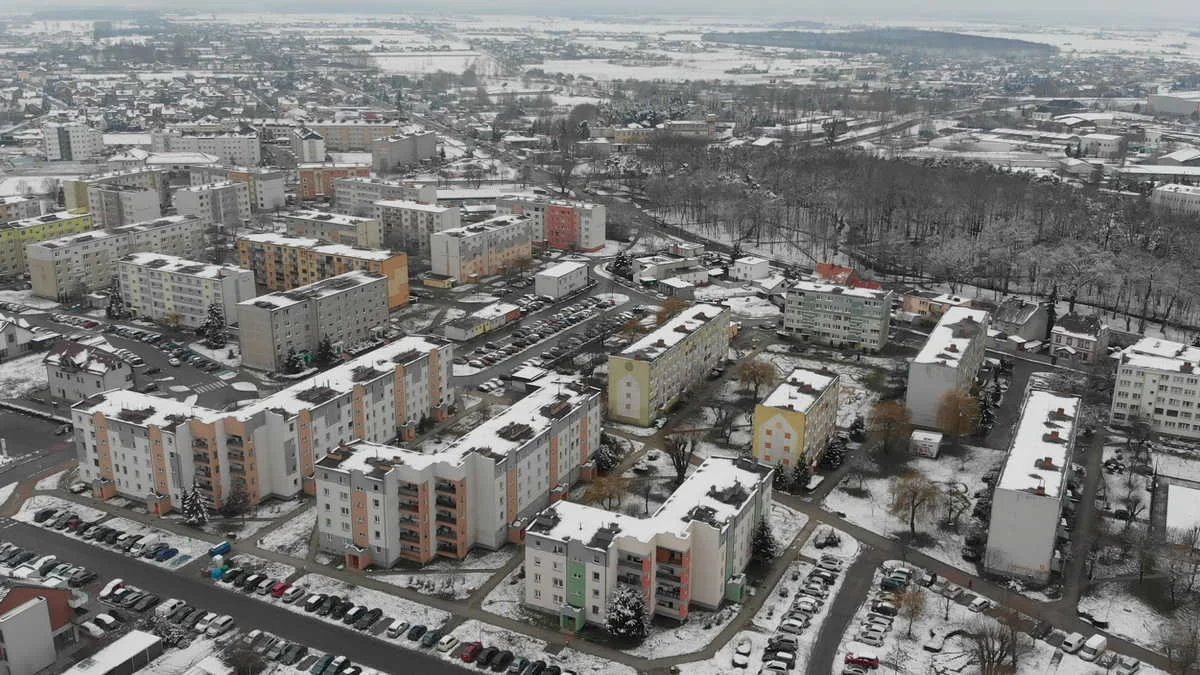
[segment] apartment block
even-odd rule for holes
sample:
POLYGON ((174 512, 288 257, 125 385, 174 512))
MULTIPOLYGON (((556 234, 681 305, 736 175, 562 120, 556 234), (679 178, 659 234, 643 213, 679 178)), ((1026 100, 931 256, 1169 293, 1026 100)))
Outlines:
POLYGON ((0 197, 0 224, 37 217, 41 214, 41 199, 31 196, 10 195, 0 197))
POLYGON ((41 297, 60 301, 77 294, 83 289, 91 290, 109 288, 116 272, 116 261, 132 252, 153 251, 167 255, 186 256, 205 250, 205 224, 197 218, 189 216, 167 216, 154 221, 80 233, 28 245, 26 251, 34 293, 41 297))
POLYGON ((299 181, 299 186, 296 197, 301 200, 312 200, 320 198, 334 198, 336 190, 335 180, 350 177, 370 177, 370 167, 365 165, 343 163, 324 162, 299 164, 297 168, 299 181))
POLYGON ((409 304, 408 259, 405 253, 379 249, 364 248, 342 244, 330 244, 320 239, 271 233, 257 233, 239 237, 237 244, 239 265, 254 272, 256 282, 273 291, 284 291, 348 272, 357 270, 381 274, 387 278, 388 308, 394 308, 409 304))
POLYGON ((363 217, 380 218, 381 214, 377 202, 382 201, 408 201, 432 205, 437 203, 438 199, 436 186, 432 184, 419 184, 361 176, 334 179, 334 207, 340 212, 363 217))
POLYGON ((905 293, 902 297, 902 310, 909 313, 918 315, 932 321, 936 321, 948 310, 955 307, 972 308, 972 300, 968 298, 951 294, 931 292, 917 289, 905 293))
POLYGON ((82 122, 67 122, 65 123, 47 123, 42 126, 44 149, 48 161, 85 161, 100 157, 104 149, 101 131, 93 128, 82 122))
POLYGON ((324 162, 326 158, 326 147, 324 137, 320 134, 310 129, 304 127, 293 129, 290 134, 289 138, 292 151, 298 163, 305 163, 324 162))
POLYGON ((170 205, 170 192, 168 176, 166 172, 149 168, 142 168, 109 172, 86 178, 72 179, 63 179, 62 184, 67 210, 92 208, 89 199, 89 189, 95 186, 121 186, 153 191, 157 193, 160 207, 164 208, 170 205))
POLYGON ((133 370, 131 365, 118 356, 111 345, 100 335, 80 340, 59 340, 43 358, 50 398, 56 401, 72 404, 99 393, 115 389, 127 389, 133 387, 133 370))
POLYGON ((729 308, 708 304, 698 304, 687 308, 655 330, 608 359, 608 394, 609 416, 611 420, 648 427, 662 411, 668 409, 679 397, 727 357, 730 337, 729 308))
POLYGON ((943 313, 918 354, 909 365, 906 404, 910 411, 913 425, 933 429, 938 428, 937 415, 943 398, 947 393, 957 390, 971 391, 984 359, 990 316, 987 311, 952 306, 943 313))
POLYGON ((1186 185, 1171 183, 1153 188, 1150 197, 1150 203, 1152 207, 1160 211, 1171 212, 1182 215, 1193 215, 1200 214, 1200 186, 1186 185))
POLYGON ((495 217, 476 224, 435 232, 430 237, 430 253, 433 273, 446 276, 461 282, 466 282, 512 270, 524 262, 533 260, 528 218, 523 216, 509 215, 495 217))
POLYGON ((173 327, 197 328, 207 322, 209 307, 214 304, 220 306, 228 323, 237 316, 237 305, 256 296, 253 272, 231 265, 215 265, 158 253, 138 252, 119 258, 116 267, 118 283, 127 309, 137 317, 163 323, 173 327))
POLYGON ((577 632, 588 624, 604 626, 610 596, 621 586, 640 593, 650 614, 679 621, 685 620, 693 609, 716 610, 724 601, 741 602, 747 586, 744 571, 751 560, 753 533, 759 520, 769 516, 772 492, 772 469, 751 459, 713 456, 705 460, 651 517, 638 518, 570 501, 558 501, 536 516, 526 529, 524 544, 525 577, 524 606, 559 617, 560 628, 577 632))
POLYGON ((846 347, 879 352, 887 343, 893 292, 810 281, 799 281, 787 293, 784 310, 784 330, 803 340, 842 348, 846 347))
POLYGON ((756 405, 753 416, 752 455, 769 466, 781 465, 789 471, 803 462, 813 469, 836 432, 840 376, 834 372, 796 368, 760 403, 756 405))
POLYGON ((387 276, 373 272, 352 271, 291 290, 259 296, 238 304, 239 337, 243 366, 268 371, 280 371, 290 351, 314 356, 321 340, 328 338, 338 350, 351 348, 370 339, 373 330, 385 324, 388 316, 387 291, 387 276))
POLYGON ((1051 330, 1050 341, 1050 350, 1053 355, 1059 358, 1089 363, 1096 363, 1109 358, 1110 327, 1106 324, 1103 315, 1086 315, 1070 313, 1058 318, 1051 330))
POLYGON ((30 243, 53 239, 74 233, 82 233, 92 229, 93 223, 91 214, 85 210, 75 210, 50 213, 40 216, 0 224, 0 276, 17 276, 28 272, 26 249, 30 243))
POLYGON ((370 148, 372 155, 372 168, 376 173, 385 174, 398 171, 408 167, 413 167, 421 162, 432 158, 437 153, 437 134, 433 132, 413 130, 409 133, 404 133, 374 138, 371 142, 370 148))
POLYGON ((229 181, 246 183, 249 190, 250 210, 255 213, 273 211, 283 208, 286 202, 286 174, 282 169, 210 166, 208 167, 192 167, 189 171, 189 183, 193 186, 229 181))
POLYGON ((1146 337, 1120 352, 1110 416, 1111 423, 1118 426, 1126 426, 1138 421, 1149 425, 1156 433, 1190 439, 1200 438, 1200 348, 1163 339, 1146 337))
POLYGON ((539 381, 536 389, 496 416, 491 417, 444 449, 428 453, 361 441, 336 448, 316 464, 316 482, 318 539, 321 550, 345 557, 347 567, 359 569, 371 564, 388 567, 402 560, 423 564, 438 558, 463 559, 473 547, 495 549, 520 539, 522 526, 548 504, 566 494, 598 446, 601 420, 600 390, 583 386, 575 376, 555 375, 539 381))
POLYGON ((1067 534, 1060 527, 1072 450, 1079 427, 1075 422, 1081 406, 1079 398, 1031 388, 1026 394, 1004 466, 994 489, 984 564, 984 569, 990 574, 1044 584, 1062 561, 1055 551, 1058 536, 1067 534))
POLYGON ((323 137, 327 151, 369 151, 373 149, 372 143, 375 139, 395 135, 401 131, 400 126, 395 121, 353 119, 355 120, 320 120, 308 123, 307 128, 323 137))
MULTIPOLYGON (((381 248, 383 239, 381 225, 378 219, 315 211, 299 211, 279 215, 279 219, 286 225, 288 236, 315 238, 335 243, 366 248, 381 248)), ((408 250, 401 247, 388 246, 394 250, 408 250)))
POLYGON ((460 213, 458 207, 448 207, 408 200, 380 200, 374 205, 379 215, 384 243, 389 247, 396 250, 403 250, 418 258, 426 259, 431 256, 430 242, 433 233, 456 229, 461 226, 460 213))
POLYGON ((219 508, 234 490, 245 492, 252 504, 271 496, 287 498, 303 493, 314 494, 315 463, 332 449, 357 439, 380 443, 413 436, 421 418, 443 419, 455 396, 449 381, 454 348, 437 337, 407 336, 236 410, 220 411, 131 391, 113 390, 93 396, 73 406, 71 413, 81 480, 88 481, 103 499, 118 495, 146 504, 151 512, 161 514, 180 507, 183 493, 195 486, 219 508))
POLYGON ((171 152, 203 153, 216 156, 229 165, 240 166, 257 166, 261 161, 260 141, 257 132, 186 132, 179 129, 167 129, 151 131, 151 150, 158 153, 171 152))
POLYGON ((96 228, 109 228, 152 220, 162 215, 157 191, 133 186, 99 184, 88 186, 88 202, 96 228))
POLYGON ((509 214, 526 215, 530 220, 531 236, 534 242, 552 248, 564 250, 596 251, 604 247, 606 235, 606 209, 603 205, 567 200, 554 200, 536 196, 509 195, 497 200, 497 213, 501 215, 509 214))
POLYGON ((176 210, 182 215, 196 216, 207 224, 223 226, 227 229, 235 229, 248 223, 251 216, 251 205, 249 184, 243 181, 226 181, 179 188, 175 193, 174 198, 176 210))

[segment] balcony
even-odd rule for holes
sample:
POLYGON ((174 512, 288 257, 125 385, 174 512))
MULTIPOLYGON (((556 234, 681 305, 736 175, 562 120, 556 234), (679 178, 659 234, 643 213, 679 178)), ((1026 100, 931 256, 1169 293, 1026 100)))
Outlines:
POLYGON ((634 560, 627 558, 619 558, 618 565, 637 570, 640 572, 643 568, 643 564, 641 560, 634 560))
POLYGON ((226 444, 228 448, 236 448, 240 449, 244 447, 244 442, 241 436, 228 436, 226 439, 226 444))
POLYGON ((420 540, 420 536, 417 532, 405 530, 398 533, 397 538, 401 540, 408 541, 413 541, 415 542, 420 540))
POLYGON ((193 459, 194 463, 199 463, 207 465, 210 459, 209 455, 206 453, 193 453, 193 459))
POLYGON ((230 464, 230 473, 234 475, 245 475, 245 469, 243 465, 239 464, 230 464))
POLYGON ((656 597, 672 599, 679 599, 681 596, 681 591, 677 588, 666 588, 660 585, 656 589, 655 593, 656 597))
POLYGON ((244 461, 245 457, 243 452, 239 451, 229 450, 227 454, 230 460, 240 462, 244 461))
POLYGON ((676 572, 659 568, 656 573, 656 579, 671 584, 677 585, 681 584, 681 577, 676 572))
POLYGON ((398 510, 403 513, 411 513, 416 514, 420 512, 420 503, 416 501, 407 501, 398 503, 398 510))
POLYGON ((202 438, 193 439, 192 448, 203 448, 207 449, 209 447, 207 439, 202 438))
POLYGON ((445 554, 451 557, 457 557, 458 553, 458 549, 457 544, 453 544, 448 542, 441 542, 437 544, 436 550, 439 553, 445 554))
POLYGON ((438 539, 453 541, 457 541, 457 532, 451 528, 439 527, 436 531, 436 535, 438 539))
POLYGON ((442 511, 438 511, 435 517, 435 520, 442 523, 455 524, 457 523, 457 518, 454 516, 446 513, 442 511))
POLYGON ((455 498, 446 496, 438 496, 435 500, 435 504, 440 507, 455 508, 457 504, 457 500, 455 498))
POLYGON ((454 495, 456 492, 456 487, 454 483, 442 481, 438 481, 436 485, 436 492, 449 495, 454 495))
POLYGON ((401 496, 414 497, 419 497, 419 489, 414 484, 405 484, 398 487, 397 493, 401 496))
POLYGON ((619 574, 617 577, 617 582, 640 588, 642 584, 641 577, 637 575, 629 574, 619 574))
POLYGON ((416 518, 410 517, 402 517, 397 521, 400 527, 408 529, 416 530, 420 528, 420 525, 416 518))
POLYGON ((207 478, 211 478, 211 474, 210 470, 206 467, 198 467, 195 471, 195 475, 200 476, 207 478))

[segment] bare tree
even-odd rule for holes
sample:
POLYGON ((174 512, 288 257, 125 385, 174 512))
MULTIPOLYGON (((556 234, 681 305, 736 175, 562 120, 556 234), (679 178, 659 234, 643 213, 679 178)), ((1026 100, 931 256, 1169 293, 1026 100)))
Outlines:
POLYGON ((1169 672, 1184 675, 1200 663, 1200 617, 1193 611, 1178 613, 1170 623, 1168 627, 1163 650, 1168 659, 1170 665, 1169 672))
POLYGON ((956 447, 960 447, 963 439, 977 433, 981 417, 981 412, 978 399, 967 391, 960 389, 955 389, 944 394, 939 404, 937 415, 938 426, 946 438, 956 447))
POLYGON ((941 493, 937 485, 921 474, 915 473, 908 473, 892 480, 891 489, 891 502, 888 509, 892 514, 905 519, 908 523, 911 535, 915 536, 917 532, 916 526, 918 519, 928 515, 936 508, 937 501, 941 493))
POLYGON ((584 495, 584 500, 591 503, 597 503, 609 510, 614 510, 620 507, 623 500, 628 483, 628 479, 618 474, 610 474, 595 478, 588 487, 584 495))
POLYGON ((889 454, 903 445, 907 443, 912 431, 911 414, 901 402, 894 400, 878 402, 871 410, 868 421, 869 438, 880 445, 885 454, 889 454))
POLYGON ((925 614, 927 603, 927 598, 922 588, 914 585, 902 592, 898 597, 900 615, 907 619, 907 637, 912 638, 912 629, 914 622, 925 614))
POLYGON ((970 629, 969 635, 971 642, 971 654, 982 675, 999 675, 1017 672, 1015 665, 1023 654, 1027 653, 1031 646, 1020 632, 1003 623, 978 619, 970 629))
POLYGON ((730 444, 732 435, 735 428, 735 424, 739 416, 737 409, 728 405, 711 405, 707 407, 713 419, 713 428, 726 445, 730 444))
POLYGON ((696 444, 693 439, 678 434, 674 434, 664 438, 664 451, 671 463, 675 473, 675 480, 676 486, 682 484, 696 450, 696 444))
POLYGON ((776 381, 777 373, 774 365, 768 361, 756 359, 741 362, 738 369, 738 380, 744 385, 753 389, 756 396, 760 396, 760 392, 762 388, 771 386, 776 381))
POLYGON ((573 156, 562 154, 551 167, 551 173, 556 185, 559 189, 560 193, 566 194, 571 184, 574 172, 578 165, 578 160, 573 156))

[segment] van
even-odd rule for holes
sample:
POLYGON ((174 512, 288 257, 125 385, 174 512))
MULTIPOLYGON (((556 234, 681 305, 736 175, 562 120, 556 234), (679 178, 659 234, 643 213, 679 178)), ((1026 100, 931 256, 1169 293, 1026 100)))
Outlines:
POLYGON ((165 601, 156 607, 154 611, 156 616, 163 618, 167 617, 177 609, 185 604, 183 600, 171 598, 165 601))
POLYGON ((101 628, 91 621, 87 621, 80 624, 79 625, 81 629, 88 633, 91 637, 99 639, 104 637, 105 633, 101 628))
POLYGON ((145 551, 154 547, 159 541, 158 537, 151 535, 147 535, 147 536, 138 541, 130 547, 129 552, 132 555, 139 558, 145 551))
POLYGON ((1072 654, 1080 650, 1084 641, 1084 637, 1079 633, 1075 632, 1066 636, 1063 640, 1060 646, 1063 652, 1070 654, 1072 654))
POLYGON ((1088 661, 1095 661, 1105 650, 1107 646, 1107 639, 1104 635, 1095 634, 1088 638, 1079 651, 1079 658, 1088 661))

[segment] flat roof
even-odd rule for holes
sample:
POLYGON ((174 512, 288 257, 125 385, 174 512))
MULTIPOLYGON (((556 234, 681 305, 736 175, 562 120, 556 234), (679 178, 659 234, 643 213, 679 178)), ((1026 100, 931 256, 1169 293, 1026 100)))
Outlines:
POLYGON ((581 269, 586 269, 587 265, 585 263, 570 261, 563 261, 536 273, 535 276, 542 276, 550 278, 557 278, 569 275, 581 269))
POLYGON ((53 239, 31 243, 30 246, 39 246, 52 249, 63 246, 68 246, 79 243, 149 231, 185 222, 192 222, 202 225, 203 221, 193 215, 178 215, 174 216, 165 216, 154 220, 103 229, 94 229, 68 235, 53 239))
POLYGON ((1200 186, 1185 185, 1179 184, 1164 184, 1154 188, 1155 192, 1163 192, 1184 193, 1200 195, 1200 186))
POLYGON ((157 644, 161 643, 161 638, 150 633, 138 630, 132 630, 99 651, 76 664, 68 670, 64 671, 64 675, 105 675, 119 667, 133 656, 144 652, 157 644))
POLYGON ((1005 465, 996 489, 1035 492, 1040 486, 1047 497, 1060 498, 1065 482, 1064 478, 1069 461, 1075 423, 1080 404, 1080 398, 1043 390, 1030 389, 1022 406, 1021 415, 1013 435, 1005 465))
POLYGON ((120 258, 117 262, 126 264, 152 268, 163 272, 183 275, 199 278, 221 278, 225 273, 234 274, 245 271, 235 265, 220 265, 190 260, 181 257, 157 253, 141 252, 135 252, 120 258))
POLYGON ((374 220, 373 218, 363 217, 344 214, 312 210, 307 210, 281 214, 281 218, 297 220, 303 220, 325 222, 337 224, 346 224, 350 225, 374 220))
POLYGON ((986 338, 985 327, 988 321, 988 312, 964 307, 951 307, 942 316, 930 334, 921 350, 915 358, 914 363, 929 364, 934 363, 953 368, 957 367, 963 355, 976 336, 982 334, 986 338))
POLYGON ((511 303, 496 302, 486 306, 472 313, 471 317, 483 320, 497 318, 519 310, 519 306, 511 303))
POLYGON ((365 260, 382 261, 387 260, 398 254, 389 250, 358 247, 345 244, 335 244, 319 238, 291 235, 283 233, 270 232, 243 234, 239 239, 254 243, 267 244, 307 249, 325 255, 334 255, 365 260))
POLYGON ((796 282, 791 288, 796 291, 831 294, 835 294, 864 299, 884 299, 890 292, 885 290, 863 288, 821 281, 802 280, 796 282))
POLYGON ((272 311, 285 308, 305 301, 333 296, 377 281, 386 280, 386 275, 360 270, 355 270, 324 279, 286 291, 278 291, 258 296, 238 303, 239 306, 250 305, 272 311))
POLYGON ((1200 348, 1160 338, 1144 337, 1125 349, 1120 354, 1122 364, 1140 368, 1174 372, 1200 372, 1200 348))
POLYGON ((670 319, 655 330, 628 346, 619 353, 621 357, 654 360, 704 325, 722 315, 728 316, 729 309, 711 304, 702 303, 685 308, 681 313, 670 319))
POLYGON ((500 230, 520 224, 529 222, 529 218, 525 215, 511 214, 506 214, 487 219, 479 222, 447 229, 432 234, 440 236, 450 236, 463 238, 481 235, 486 233, 500 230))
POLYGON ((807 413, 813 404, 832 387, 836 385, 839 379, 838 373, 824 372, 802 368, 796 368, 761 402, 764 407, 785 408, 798 412, 807 413))
POLYGON ((427 204, 410 200, 378 200, 373 203, 382 208, 395 208, 407 210, 428 212, 435 213, 443 213, 451 210, 457 207, 451 207, 439 206, 432 204, 427 204))
POLYGON ((72 213, 69 211, 58 211, 41 215, 0 224, 0 229, 11 229, 32 227, 60 221, 80 218, 90 216, 90 212, 72 213))

